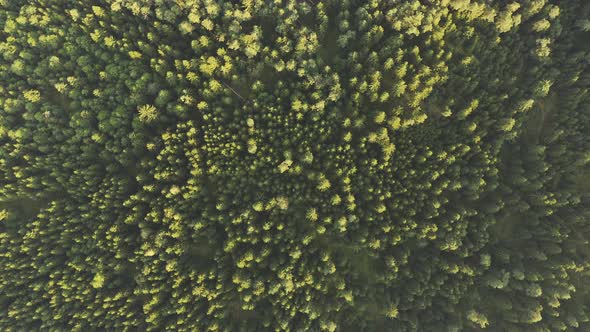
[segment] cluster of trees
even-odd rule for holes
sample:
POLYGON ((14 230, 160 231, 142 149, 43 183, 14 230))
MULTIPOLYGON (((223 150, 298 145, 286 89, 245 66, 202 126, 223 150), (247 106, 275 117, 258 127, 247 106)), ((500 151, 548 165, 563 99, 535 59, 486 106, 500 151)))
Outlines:
POLYGON ((292 331, 452 331, 488 329, 498 331, 590 330, 590 135, 589 5, 579 0, 540 0, 326 1, 106 0, 87 2, 0 0, 0 326, 3 330, 292 331))

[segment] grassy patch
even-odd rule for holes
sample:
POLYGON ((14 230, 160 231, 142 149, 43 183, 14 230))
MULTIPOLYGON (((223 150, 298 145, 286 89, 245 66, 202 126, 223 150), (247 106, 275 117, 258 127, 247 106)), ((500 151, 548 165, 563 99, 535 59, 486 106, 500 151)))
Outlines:
POLYGON ((17 234, 20 228, 37 215, 46 204, 45 202, 25 197, 18 197, 14 198, 10 198, 0 202, 0 210, 7 210, 7 218, 3 221, 9 233, 17 234))

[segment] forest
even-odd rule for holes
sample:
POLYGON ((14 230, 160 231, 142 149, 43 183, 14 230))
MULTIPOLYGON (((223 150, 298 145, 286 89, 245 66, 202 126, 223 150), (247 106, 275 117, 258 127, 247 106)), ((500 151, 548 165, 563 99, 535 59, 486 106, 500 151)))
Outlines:
POLYGON ((0 0, 0 331, 369 331, 590 331, 590 1, 579 0, 0 0))

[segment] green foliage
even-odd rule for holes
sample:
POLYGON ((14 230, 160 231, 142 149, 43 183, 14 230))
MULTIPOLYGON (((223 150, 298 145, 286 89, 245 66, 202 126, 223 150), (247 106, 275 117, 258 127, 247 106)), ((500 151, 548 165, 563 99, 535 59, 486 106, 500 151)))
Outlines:
POLYGON ((577 0, 289 1, 161 1, 111 0, 87 2, 0 0, 0 325, 2 331, 434 331, 527 331, 590 330, 590 200, 590 115, 588 34, 590 6, 577 0))
POLYGON ((139 120, 143 122, 150 122, 154 121, 157 117, 157 111, 154 105, 142 105, 140 106, 139 106, 137 111, 139 115, 139 120))

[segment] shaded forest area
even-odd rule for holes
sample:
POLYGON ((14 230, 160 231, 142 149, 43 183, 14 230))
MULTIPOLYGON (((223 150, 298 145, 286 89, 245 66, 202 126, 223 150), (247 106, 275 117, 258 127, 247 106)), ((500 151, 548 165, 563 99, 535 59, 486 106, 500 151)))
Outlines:
POLYGON ((294 1, 153 0, 39 1, 0 0, 0 328, 4 331, 432 331, 589 331, 590 325, 590 4, 580 0, 294 1))

